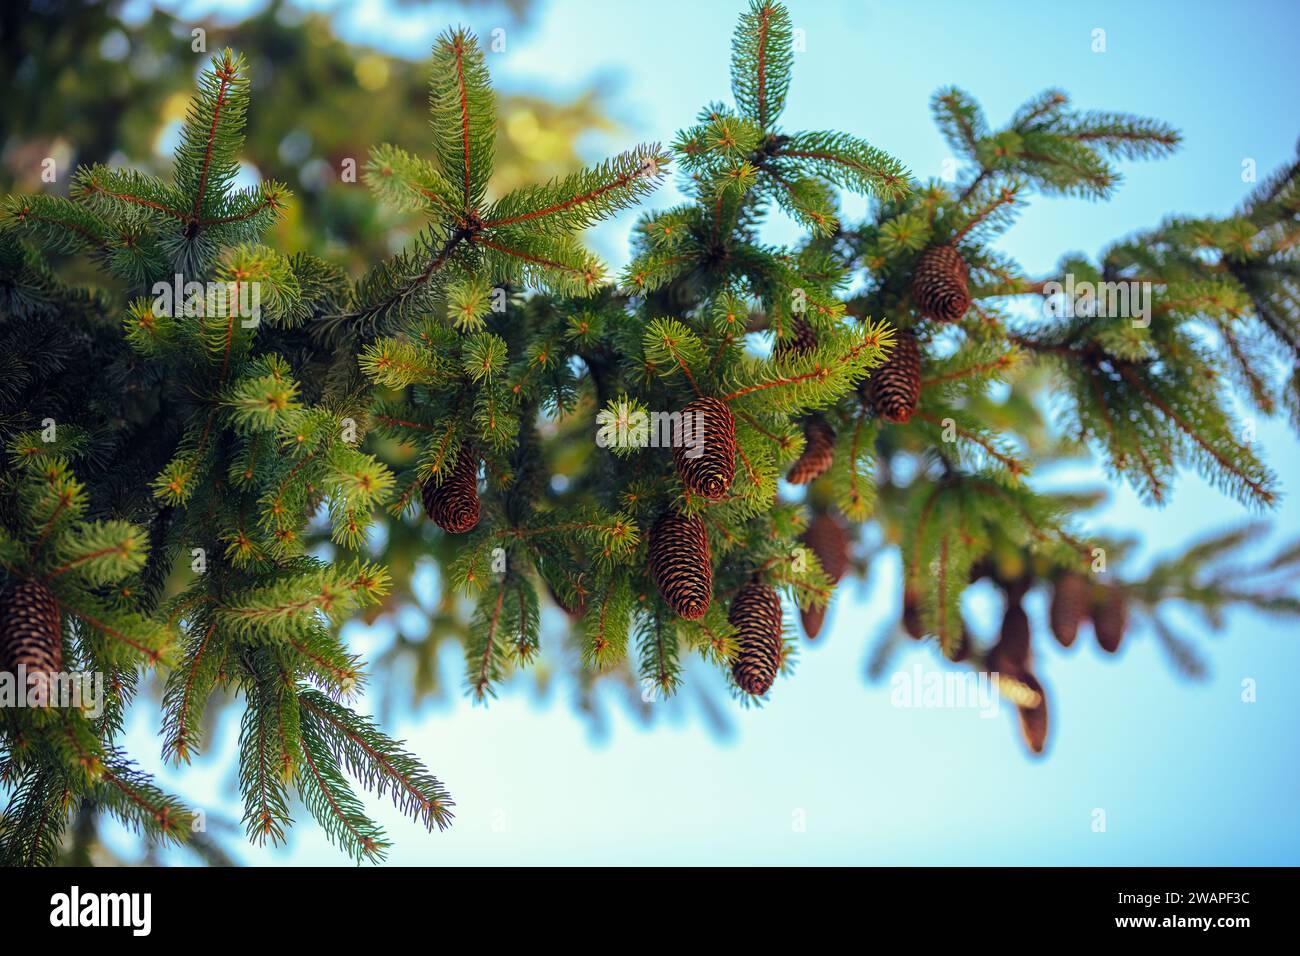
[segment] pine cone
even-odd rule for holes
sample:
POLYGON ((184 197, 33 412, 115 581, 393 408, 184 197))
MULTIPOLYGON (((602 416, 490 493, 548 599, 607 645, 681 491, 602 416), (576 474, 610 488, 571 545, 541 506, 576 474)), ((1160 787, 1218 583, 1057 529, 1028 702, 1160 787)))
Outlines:
POLYGON ((700 517, 686 516, 670 510, 662 515, 651 529, 648 545, 648 563, 651 574, 663 598, 678 616, 691 621, 702 617, 709 607, 712 594, 712 570, 710 549, 705 525, 700 517))
POLYGON ((435 485, 431 480, 426 482, 422 489, 422 498, 427 514, 440 527, 450 533, 463 533, 471 530, 477 525, 480 515, 480 501, 477 489, 478 456, 473 450, 462 448, 450 473, 445 476, 441 484, 435 485))
POLYGON ((869 398, 876 412, 885 421, 897 424, 906 423, 915 411, 920 395, 920 350, 915 337, 910 331, 901 331, 897 337, 893 348, 884 364, 875 369, 869 379, 869 398))
POLYGON ((725 496, 734 478, 736 446, 734 416, 725 402, 715 398, 701 397, 690 402, 682 409, 682 424, 673 446, 673 456, 679 476, 687 489, 708 499, 716 500, 725 496))
POLYGON ((824 625, 827 607, 810 607, 805 609, 801 607, 799 610, 802 629, 809 640, 816 639, 824 625))
POLYGON ((914 270, 911 290, 914 302, 923 314, 939 322, 956 322, 964 316, 971 303, 968 287, 968 269, 961 255, 952 245, 932 246, 921 255, 914 270))
POLYGON ((1114 584, 1097 589, 1092 596, 1091 613, 1096 639, 1101 648, 1108 653, 1115 653, 1119 648, 1127 626, 1128 608, 1128 597, 1120 585, 1114 584))
POLYGON ((1046 694, 1040 682, 1029 671, 1017 676, 1020 681, 1039 694, 1040 702, 1036 707, 1017 706, 1022 734, 1027 745, 1032 753, 1036 755, 1042 754, 1045 748, 1049 727, 1048 705, 1046 694))
POLYGON ((799 458, 794 462, 787 476, 787 480, 794 484, 809 484, 830 469, 834 459, 835 433, 829 424, 819 418, 812 418, 804 426, 805 446, 799 458))
POLYGON ((1050 627, 1054 636, 1063 647, 1071 647, 1076 638, 1079 626, 1088 615, 1089 609, 1089 585, 1087 580, 1081 573, 1070 571, 1059 576, 1054 585, 1049 612, 1050 627))
POLYGON ((21 579, 13 583, 0 598, 0 669, 16 676, 21 665, 26 667, 27 687, 18 689, 24 692, 30 690, 32 699, 43 706, 50 702, 51 676, 62 670, 62 625, 57 599, 43 582, 32 579, 21 579))
MULTIPOLYGON (((813 552, 822 568, 833 581, 838 583, 850 567, 849 540, 842 521, 828 513, 819 513, 813 519, 801 537, 802 542, 813 552)), ((805 635, 810 639, 817 637, 824 623, 826 607, 800 609, 801 622, 805 635)))
POLYGON ((834 582, 838 582, 848 570, 850 565, 849 549, 850 543, 844 525, 841 520, 829 513, 820 513, 814 517, 802 536, 802 542, 811 549, 822 567, 834 582))
POLYGON ((795 316, 793 320, 790 335, 777 341, 773 349, 773 355, 778 358, 788 354, 804 355, 816 349, 817 341, 815 330, 801 317, 795 316))
POLYGON ((989 653, 989 665, 995 671, 1019 675, 1025 672, 1031 660, 1031 638, 1029 622, 1026 614, 1019 602, 1009 600, 1004 614, 999 639, 989 653))
POLYGON ((728 617, 729 622, 737 629, 738 653, 733 665, 733 675, 738 685, 749 694, 761 696, 769 690, 780 668, 782 651, 782 615, 780 599, 773 587, 752 581, 743 586, 732 602, 728 617))

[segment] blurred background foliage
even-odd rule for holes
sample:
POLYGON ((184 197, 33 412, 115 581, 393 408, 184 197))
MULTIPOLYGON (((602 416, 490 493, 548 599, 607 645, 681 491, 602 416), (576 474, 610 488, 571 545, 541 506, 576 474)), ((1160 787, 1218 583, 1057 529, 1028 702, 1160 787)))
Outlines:
MULTIPOLYGON (((230 22, 218 19, 182 20, 162 9, 150 8, 145 19, 126 15, 123 3, 90 4, 73 0, 38 0, 32 3, 5 4, 0 17, 0 85, 7 93, 0 105, 0 187, 5 192, 66 191, 70 173, 78 165, 100 162, 165 172, 197 72, 207 64, 209 53, 194 51, 192 30, 203 29, 206 51, 228 46, 245 54, 251 67, 252 99, 244 157, 248 182, 267 177, 287 184, 296 199, 269 240, 286 253, 305 251, 326 257, 354 271, 394 251, 408 236, 406 225, 381 208, 361 182, 342 181, 347 159, 363 166, 371 144, 389 142, 420 154, 428 145, 427 66, 341 40, 328 13, 306 11, 276 0, 246 19, 230 22), (56 184, 41 183, 41 163, 53 157, 59 174, 56 184)), ((492 192, 499 195, 524 183, 547 179, 580 168, 579 143, 587 133, 615 133, 598 89, 589 88, 561 102, 505 89, 500 105, 501 124, 492 192)), ((515 24, 528 14, 528 0, 512 0, 499 9, 515 24)))

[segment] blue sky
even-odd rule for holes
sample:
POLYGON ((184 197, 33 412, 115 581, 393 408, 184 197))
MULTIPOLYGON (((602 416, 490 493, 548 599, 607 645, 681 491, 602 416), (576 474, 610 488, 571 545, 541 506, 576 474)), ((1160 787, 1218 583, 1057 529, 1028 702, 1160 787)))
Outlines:
MULTIPOLYGON (((1218 637, 1183 628, 1210 660, 1211 679, 1192 685, 1175 676, 1149 634, 1137 632, 1115 659, 1082 640, 1067 652, 1039 636, 1040 669, 1054 701, 1053 739, 1045 761, 1024 757, 1010 708, 986 720, 975 710, 894 708, 888 684, 868 685, 861 674, 867 649, 896 613, 896 570, 890 566, 867 585, 844 587, 825 632, 763 709, 743 711, 726 701, 714 676, 696 668, 682 697, 655 705, 648 729, 611 701, 607 730, 598 737, 571 706, 572 690, 560 677, 541 694, 530 679, 512 682, 488 709, 461 698, 395 716, 390 724, 449 786, 459 804, 458 822, 445 834, 427 835, 379 801, 367 801, 398 844, 391 858, 400 863, 1300 864, 1295 731, 1300 713, 1290 674, 1300 673, 1300 640, 1281 623, 1239 614, 1218 637), (694 686, 708 688, 728 713, 731 733, 708 732, 694 686), (1241 701, 1241 681, 1257 681, 1257 702, 1241 701), (1095 810, 1105 811, 1106 832, 1094 831, 1095 810)), ((1292 155, 1297 134, 1295 45, 1300 7, 1291 3, 926 3, 886 2, 792 3, 794 24, 806 32, 783 122, 791 129, 842 128, 896 154, 919 176, 938 175, 949 151, 928 117, 928 97, 940 85, 957 84, 977 96, 996 125, 1024 100, 1047 87, 1064 87, 1079 107, 1133 112, 1165 119, 1183 130, 1187 143, 1171 160, 1124 166, 1125 184, 1110 203, 1036 199, 1000 244, 1032 273, 1044 273, 1066 251, 1091 252, 1170 213, 1225 214, 1243 197, 1242 161, 1254 158, 1262 177, 1292 155), (1106 52, 1092 52, 1096 28, 1106 30, 1106 52)), ((465 22, 483 34, 507 25, 507 50, 489 59, 498 83, 514 89, 566 94, 598 79, 627 134, 591 143, 592 159, 639 139, 667 142, 709 100, 729 99, 728 40, 741 3, 551 1, 540 4, 529 25, 515 29, 497 8, 340 6, 338 23, 348 38, 418 57, 447 22, 465 22)), ((1141 537, 1136 563, 1173 553, 1193 537, 1250 519, 1245 510, 1188 474, 1165 509, 1150 510, 1119 486, 1094 527, 1141 537)), ((132 712, 131 747, 183 795, 215 815, 240 816, 229 762, 212 758, 178 774, 157 761, 157 711, 144 700, 132 712)), ((1292 476, 1300 472, 1300 445, 1279 423, 1263 423, 1258 438, 1287 495, 1271 518, 1283 535, 1300 529, 1292 476)), ((345 863, 302 814, 288 850, 251 851, 234 832, 227 841, 243 863, 345 863)), ((593 238, 616 265, 625 255, 626 218, 593 238)), ((1101 472, 1083 466, 1047 476, 1054 484, 1105 484, 1101 472)), ((227 720, 208 750, 233 752, 236 727, 227 720)), ((351 630, 361 651, 385 646, 386 634, 351 630)), ((896 666, 937 667, 925 650, 911 650, 896 666)), ((446 660, 448 680, 460 681, 460 659, 446 660)), ((1029 608, 1041 629, 1043 607, 1029 608)), ((673 201, 666 190, 651 205, 673 201)))

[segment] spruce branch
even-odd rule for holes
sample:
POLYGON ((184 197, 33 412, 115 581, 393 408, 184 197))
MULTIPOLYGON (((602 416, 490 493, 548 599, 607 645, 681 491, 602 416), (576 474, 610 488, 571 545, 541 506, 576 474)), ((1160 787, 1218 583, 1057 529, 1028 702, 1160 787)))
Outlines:
POLYGON ((733 38, 731 73, 733 94, 740 109, 763 130, 768 130, 783 110, 793 67, 792 30, 789 15, 784 5, 766 0, 751 0, 749 11, 741 16, 733 38))
MULTIPOLYGON (((1297 163, 1262 182, 1230 217, 1179 217, 1034 279, 992 244, 1034 192, 1104 198, 1119 184, 1122 162, 1167 155, 1179 135, 1161 122, 1109 111, 1077 111, 1059 89, 1033 96, 996 130, 973 98, 952 87, 934 94, 935 120, 964 167, 955 186, 914 182, 901 163, 853 131, 787 132, 780 127, 793 66, 791 16, 775 0, 754 0, 732 42, 733 106, 710 103, 673 138, 671 149, 636 145, 593 167, 488 199, 498 117, 483 50, 465 29, 443 33, 432 51, 428 156, 374 146, 364 175, 377 200, 425 220, 405 248, 352 279, 342 267, 305 254, 282 255, 266 235, 287 201, 277 183, 234 188, 250 86, 241 59, 223 51, 199 79, 171 180, 113 166, 80 169, 69 197, 12 197, 0 222, 0 427, 12 453, 0 472, 0 584, 48 587, 44 623, 73 663, 103 672, 110 682, 104 715, 33 711, 0 722, 0 775, 12 798, 0 822, 0 859, 50 863, 70 811, 94 802, 146 833, 182 839, 184 811, 127 763, 115 744, 141 672, 163 666, 163 757, 180 764, 201 748, 206 711, 219 689, 240 691, 239 780, 248 839, 258 845, 286 840, 295 793, 332 839, 356 859, 382 859, 388 844, 348 782, 352 777, 431 829, 452 820, 447 792, 404 747, 347 706, 366 673, 339 626, 401 607, 414 560, 431 561, 445 585, 425 642, 402 638, 386 659, 415 650, 419 693, 435 684, 434 649, 449 635, 462 642, 469 696, 486 703, 512 674, 540 660, 543 593, 569 616, 585 699, 608 677, 645 696, 674 694, 695 656, 723 671, 744 705, 796 656, 782 607, 820 612, 835 602, 836 582, 897 545, 903 559, 903 630, 972 668, 1007 662, 975 641, 960 612, 966 586, 986 576, 1009 600, 1027 588, 1080 586, 1099 641, 1114 651, 1129 614, 1190 674, 1206 663, 1164 609, 1179 602, 1217 627, 1230 607, 1293 618, 1297 547, 1264 555, 1258 532, 1225 535, 1098 588, 1085 576, 1101 543, 1118 571, 1128 560, 1080 516, 1098 496, 1044 494, 1028 466, 1089 453, 1158 504, 1189 465, 1238 498, 1268 508, 1278 485, 1232 410, 1239 391, 1259 410, 1300 412, 1300 288, 1297 163), (703 478, 660 442, 601 442, 602 426, 634 432, 642 416, 678 412, 700 397, 718 402, 722 452, 703 478), (613 288, 579 233, 643 201, 677 162, 686 200, 637 221, 632 261, 613 288), (1144 322, 1050 292, 1056 281, 1151 284, 1144 322), (177 273, 235 291, 224 303, 184 293, 169 311, 144 293, 177 273), (43 254, 80 256, 111 280, 90 293, 64 284, 43 254), (760 238, 770 212, 786 211, 805 233, 787 246, 760 238), (750 586, 764 588, 760 621, 730 620, 750 586), (841 189, 873 198, 856 222, 840 210, 841 189), (454 489, 476 521, 447 520, 444 495, 454 489), (812 548, 810 514, 845 536, 812 548), (239 310, 239 293, 261 292, 257 322, 239 310), (54 442, 38 427, 47 412, 59 425, 54 442)), ((1003 692, 1020 707, 1041 708, 1049 697, 1027 665, 1015 666, 1003 692)))
POLYGON ((427 773, 421 763, 382 733, 367 719, 351 712, 318 692, 305 690, 299 697, 299 704, 309 726, 339 754, 343 766, 380 797, 391 791, 393 802, 402 812, 423 822, 428 829, 445 829, 450 823, 454 804, 442 784, 427 773))
POLYGON ((300 720, 302 762, 296 776, 298 790, 307 808, 334 844, 358 862, 382 863, 391 845, 380 826, 366 816, 360 801, 348 784, 326 734, 326 724, 317 718, 303 719, 310 711, 303 711, 300 720))

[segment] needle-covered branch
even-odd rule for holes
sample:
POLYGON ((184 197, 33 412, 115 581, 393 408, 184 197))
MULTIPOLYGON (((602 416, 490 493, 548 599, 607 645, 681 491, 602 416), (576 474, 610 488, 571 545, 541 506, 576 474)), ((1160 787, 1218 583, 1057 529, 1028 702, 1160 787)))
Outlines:
POLYGON ((467 695, 486 704, 519 670, 551 663, 542 625, 564 620, 585 705, 611 680, 643 702, 677 693, 698 665, 719 669, 742 704, 764 700, 794 668, 793 610, 811 639, 836 612, 840 581, 897 552, 903 565, 898 642, 933 639, 946 659, 1002 673, 1032 752, 1043 752, 1050 689, 1032 670, 1026 593, 1049 589, 1051 633, 1067 645, 1084 625, 1111 654, 1136 620, 1190 673, 1206 668, 1165 607, 1181 602, 1217 627, 1229 607, 1294 615, 1296 548, 1262 559, 1253 532, 1206 542, 1143 573, 1086 518, 1099 495, 1044 493, 1037 467, 1089 455, 1159 504, 1188 467, 1252 506, 1271 507, 1281 490, 1255 439, 1255 416, 1290 410, 1300 422, 1300 164, 1263 179, 1231 217, 1176 217, 1087 258, 1070 254, 1045 276, 1031 277, 996 244, 1034 194, 1109 197, 1125 162, 1167 155, 1180 136, 1158 120, 1073 108, 1061 90, 1045 90, 995 129, 973 97, 952 87, 934 94, 934 118, 961 163, 954 183, 919 183, 863 129, 802 132, 782 129, 799 35, 782 3, 754 0, 740 19, 731 47, 733 104, 710 102, 664 148, 632 145, 604 162, 500 195, 491 190, 498 118, 484 50, 463 28, 439 36, 430 66, 428 150, 373 145, 364 175, 375 200, 421 219, 401 251, 357 271, 273 245, 289 196, 274 182, 236 189, 250 86, 243 60, 223 51, 199 77, 170 179, 114 165, 78 170, 67 196, 9 197, 0 224, 0 435, 13 453, 0 469, 0 652, 19 647, 41 673, 74 667, 105 674, 108 701, 98 717, 72 706, 6 709, 0 722, 0 776, 12 802, 0 821, 0 858, 53 863, 68 816, 91 801, 154 837, 184 839, 189 819, 117 750, 126 704, 150 667, 163 671, 161 747, 166 760, 183 765, 204 746, 210 706, 240 706, 239 779, 247 837, 256 845, 284 843, 298 802, 354 860, 382 860, 389 840, 365 811, 357 782, 431 829, 451 823, 449 794, 412 754, 349 706, 368 672, 341 628, 403 609, 417 567, 440 583, 425 639, 403 634, 383 661, 415 653, 416 694, 434 687, 443 639, 461 642, 467 695), (584 229, 643 203, 672 168, 680 171, 681 202, 641 216, 617 288, 580 237, 584 229), (988 581, 1005 603, 1003 632, 989 641, 961 616, 966 589, 988 581), (109 279, 86 291, 66 284, 45 256, 80 258, 109 279), (780 210, 803 232, 788 245, 769 242, 764 223, 780 210), (842 190, 871 197, 861 220, 843 214, 842 190))

